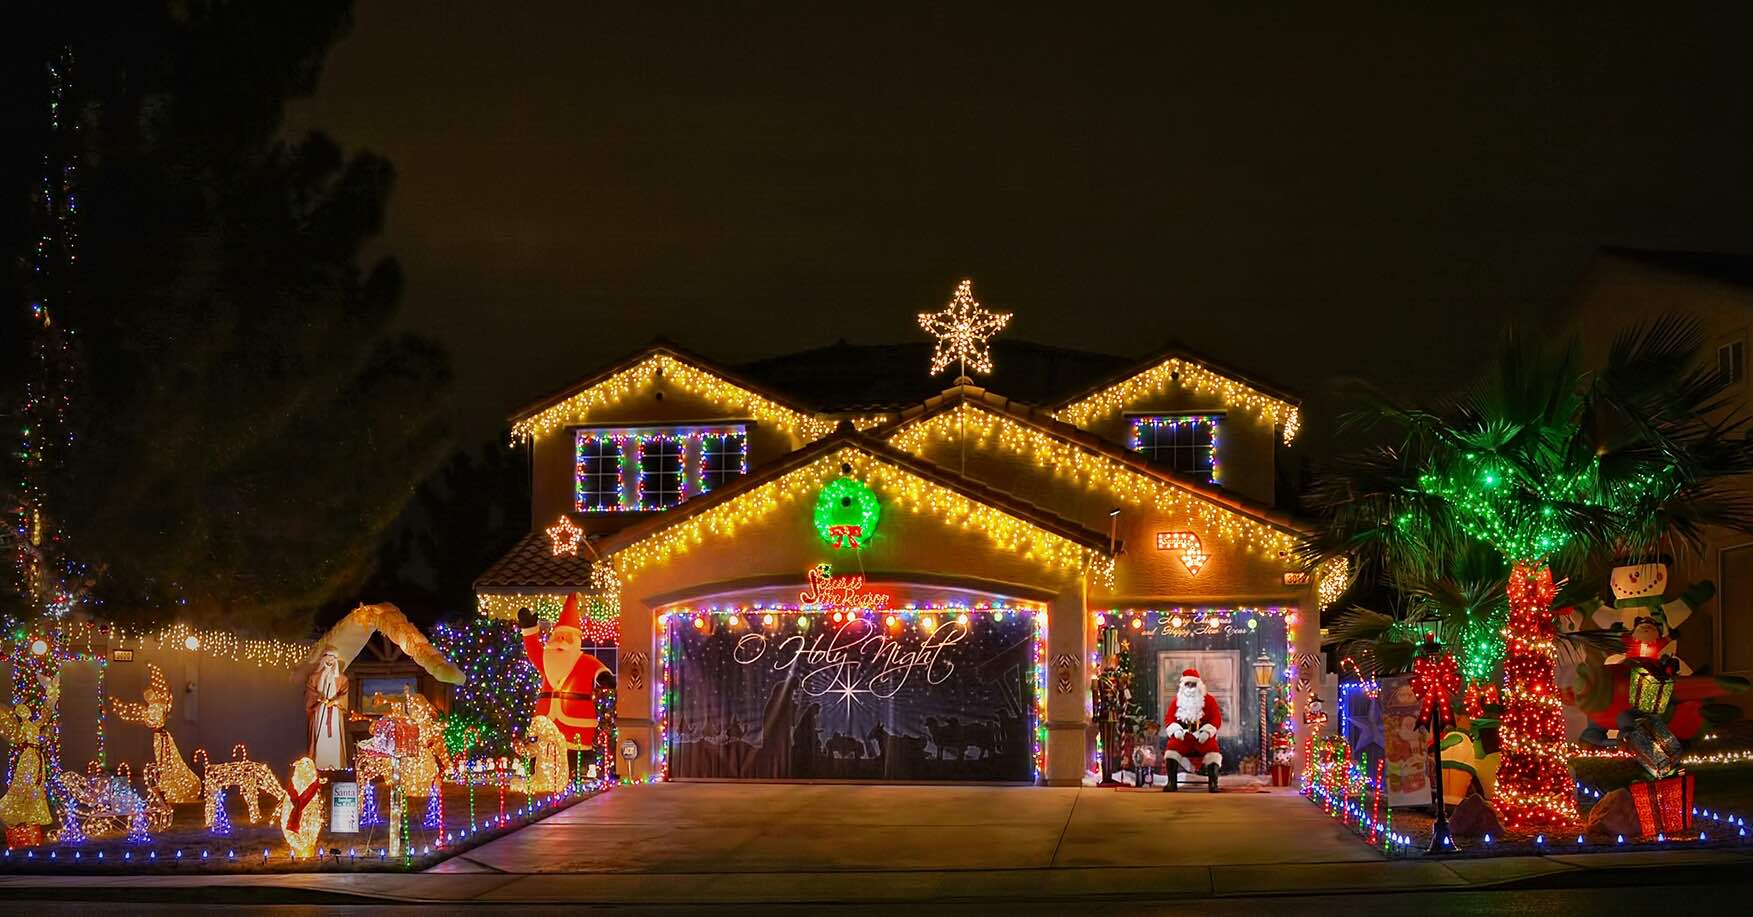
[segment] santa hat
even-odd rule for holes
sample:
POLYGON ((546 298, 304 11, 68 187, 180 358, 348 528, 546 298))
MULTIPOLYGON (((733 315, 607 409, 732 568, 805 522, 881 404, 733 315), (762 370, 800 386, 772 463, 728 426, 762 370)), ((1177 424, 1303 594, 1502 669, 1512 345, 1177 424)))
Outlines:
POLYGON ((1201 681, 1203 680, 1196 668, 1189 667, 1183 670, 1180 677, 1185 678, 1190 677, 1201 681))
POLYGON ((582 632, 582 622, 579 611, 579 594, 575 592, 568 595, 562 611, 554 627, 555 630, 570 628, 576 631, 582 632))

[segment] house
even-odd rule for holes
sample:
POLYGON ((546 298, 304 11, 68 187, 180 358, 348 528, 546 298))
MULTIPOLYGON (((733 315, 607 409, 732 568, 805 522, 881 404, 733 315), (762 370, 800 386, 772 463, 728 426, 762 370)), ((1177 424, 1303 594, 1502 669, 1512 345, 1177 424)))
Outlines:
MULTIPOLYGON (((1753 323, 1753 255, 1608 248, 1597 253, 1555 326, 1578 335, 1586 365, 1600 365, 1619 332, 1665 313, 1678 312, 1695 316, 1706 329, 1706 367, 1713 367, 1727 380, 1731 409, 1745 413, 1748 392, 1747 355, 1749 328, 1753 323)), ((1711 529, 1703 553, 1675 552, 1674 578, 1677 586, 1705 579, 1715 582, 1716 594, 1681 630, 1679 652, 1694 669, 1720 675, 1753 676, 1753 537, 1711 529)), ((1746 706, 1753 698, 1741 693, 1725 699, 1746 706)), ((1743 481, 1739 486, 1753 489, 1753 481, 1743 481)))
POLYGON ((1135 694, 1157 721, 1182 669, 1197 666, 1222 705, 1225 771, 1258 764, 1267 728, 1295 735, 1318 669, 1317 585, 1290 558, 1299 523, 1273 506, 1277 451, 1295 438, 1301 419, 1295 395, 1177 347, 1136 363, 1019 342, 995 342, 995 385, 1011 381, 1030 401, 961 378, 946 388, 928 377, 924 348, 835 345, 735 369, 661 340, 514 414, 511 434, 530 451, 533 531, 476 581, 480 613, 509 620, 524 606, 551 620, 570 591, 594 596, 587 638, 616 669, 620 748, 635 779, 984 780, 1076 785, 1098 766, 1090 687, 1095 667, 1124 647, 1138 673, 1135 694), (1289 720, 1261 721, 1281 685, 1294 705, 1289 720))

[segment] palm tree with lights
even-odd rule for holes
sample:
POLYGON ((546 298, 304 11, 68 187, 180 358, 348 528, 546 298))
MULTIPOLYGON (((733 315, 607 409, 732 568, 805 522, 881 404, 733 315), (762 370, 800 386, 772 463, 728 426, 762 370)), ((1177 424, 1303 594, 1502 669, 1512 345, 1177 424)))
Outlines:
MULTIPOLYGON (((1485 544, 1506 563, 1507 619, 1502 627, 1503 711, 1499 727, 1503 756, 1495 791, 1499 815, 1512 827, 1553 826, 1575 822, 1575 785, 1555 682, 1554 570, 1577 570, 1604 555, 1629 556, 1653 552, 1666 538, 1696 549, 1709 526, 1753 532, 1753 507, 1723 479, 1753 471, 1744 418, 1730 416, 1721 378, 1698 363, 1705 335, 1696 320, 1670 315, 1620 334, 1598 371, 1580 369, 1575 342, 1552 348, 1512 339, 1487 379, 1468 391, 1425 410, 1372 394, 1370 408, 1347 421, 1383 434, 1375 445, 1344 460, 1310 495, 1329 524, 1303 547, 1312 557, 1350 554, 1391 581, 1440 582, 1474 544, 1485 544)), ((1457 604, 1477 610, 1487 604, 1477 591, 1457 604)))

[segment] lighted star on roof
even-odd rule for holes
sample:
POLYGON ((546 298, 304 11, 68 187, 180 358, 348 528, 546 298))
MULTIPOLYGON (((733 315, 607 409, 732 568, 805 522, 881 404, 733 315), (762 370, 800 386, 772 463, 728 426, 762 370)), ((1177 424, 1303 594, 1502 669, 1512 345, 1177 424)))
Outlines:
POLYGON ((992 373, 992 365, 988 339, 1006 326, 1011 317, 1011 313, 996 313, 983 309, 972 296, 972 280, 964 279, 958 285, 951 303, 941 312, 919 314, 919 323, 923 329, 937 338, 930 372, 938 375, 952 362, 958 363, 962 377, 970 370, 983 374, 992 373))
POLYGON ((554 525, 545 530, 551 542, 553 556, 576 556, 584 531, 563 514, 554 525))

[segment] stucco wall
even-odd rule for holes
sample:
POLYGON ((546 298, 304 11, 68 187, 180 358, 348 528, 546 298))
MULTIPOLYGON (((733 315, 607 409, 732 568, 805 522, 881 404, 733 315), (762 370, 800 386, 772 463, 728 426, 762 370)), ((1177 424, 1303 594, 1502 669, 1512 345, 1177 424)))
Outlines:
POLYGON ((1275 458, 1279 438, 1273 425, 1256 412, 1245 408, 1229 408, 1211 396, 1172 387, 1165 392, 1127 404, 1124 413, 1107 415, 1090 423, 1088 431, 1128 448, 1131 435, 1130 416, 1141 414, 1207 413, 1224 415, 1219 427, 1218 441, 1214 456, 1222 486, 1246 497, 1268 504, 1273 503, 1276 483, 1275 458))
POLYGON ((137 650, 132 662, 111 662, 101 668, 96 662, 71 663, 63 668, 60 706, 63 768, 81 770, 97 756, 98 678, 103 671, 104 734, 108 767, 127 762, 138 780, 141 766, 151 760, 150 729, 118 718, 109 707, 109 699, 140 703, 147 680, 147 663, 160 666, 175 697, 168 727, 186 761, 202 746, 216 762, 230 759, 233 745, 245 743, 252 759, 268 762, 280 771, 305 752, 306 732, 303 722, 303 684, 293 682, 289 672, 205 654, 168 650, 137 650))

